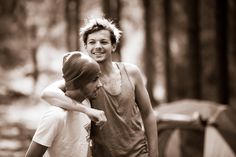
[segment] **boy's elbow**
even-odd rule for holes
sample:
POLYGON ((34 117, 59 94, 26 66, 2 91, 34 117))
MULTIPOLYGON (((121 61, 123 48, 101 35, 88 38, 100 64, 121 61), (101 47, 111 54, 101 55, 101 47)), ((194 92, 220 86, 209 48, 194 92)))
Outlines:
POLYGON ((45 88, 40 94, 40 98, 45 100, 46 98, 47 100, 48 94, 48 93, 45 88))
POLYGON ((53 97, 53 93, 52 95, 53 92, 52 92, 46 88, 47 89, 45 89, 41 92, 40 97, 41 99, 46 100, 51 99, 49 98, 53 97))
POLYGON ((43 99, 45 98, 45 94, 43 90, 40 94, 40 98, 43 99))
POLYGON ((40 94, 40 98, 46 101, 47 102, 53 98, 53 99, 61 96, 64 95, 64 81, 62 80, 63 81, 59 80, 61 81, 57 81, 52 84, 48 86, 44 89, 42 91, 40 94))

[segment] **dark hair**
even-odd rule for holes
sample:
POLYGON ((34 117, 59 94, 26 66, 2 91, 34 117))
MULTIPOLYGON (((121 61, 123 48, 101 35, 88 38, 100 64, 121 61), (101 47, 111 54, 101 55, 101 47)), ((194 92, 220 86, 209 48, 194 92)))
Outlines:
POLYGON ((86 45, 87 39, 89 34, 102 30, 106 30, 110 31, 110 36, 112 45, 113 44, 117 44, 119 41, 121 35, 121 31, 110 21, 104 18, 95 18, 97 19, 92 19, 88 20, 86 25, 80 29, 80 35, 84 44, 85 45, 86 45))

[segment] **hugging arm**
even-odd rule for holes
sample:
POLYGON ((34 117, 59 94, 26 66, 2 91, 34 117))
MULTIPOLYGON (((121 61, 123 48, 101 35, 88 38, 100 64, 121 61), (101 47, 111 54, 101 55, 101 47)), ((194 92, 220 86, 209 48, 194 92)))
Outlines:
POLYGON ((91 108, 80 103, 76 101, 65 95, 64 90, 65 92, 65 84, 64 80, 60 80, 53 83, 44 89, 41 94, 41 98, 47 102, 51 105, 57 106, 65 109, 68 110, 76 111, 84 113, 93 121, 99 124, 100 123, 106 122, 106 119, 104 111, 99 110, 91 108))

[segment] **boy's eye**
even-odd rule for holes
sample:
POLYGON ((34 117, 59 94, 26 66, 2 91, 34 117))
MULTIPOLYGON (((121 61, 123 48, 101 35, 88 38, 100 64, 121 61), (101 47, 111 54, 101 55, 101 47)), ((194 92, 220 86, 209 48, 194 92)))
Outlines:
POLYGON ((90 41, 87 43, 91 44, 95 44, 95 41, 90 41))
POLYGON ((95 77, 93 81, 96 82, 99 78, 99 76, 95 77))
POLYGON ((108 44, 108 41, 101 41, 102 44, 108 44))

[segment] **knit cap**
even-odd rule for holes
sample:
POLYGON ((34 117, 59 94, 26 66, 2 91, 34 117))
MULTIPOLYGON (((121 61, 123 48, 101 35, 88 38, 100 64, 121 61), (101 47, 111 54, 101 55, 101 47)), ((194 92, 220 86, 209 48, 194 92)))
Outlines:
POLYGON ((66 90, 72 90, 80 88, 85 85, 92 81, 93 81, 94 78, 99 75, 100 71, 100 69, 98 63, 92 59, 92 58, 87 55, 82 53, 82 52, 77 51, 75 52, 71 52, 65 55, 63 59, 63 66, 62 70, 63 74, 63 77, 65 81, 66 90))

